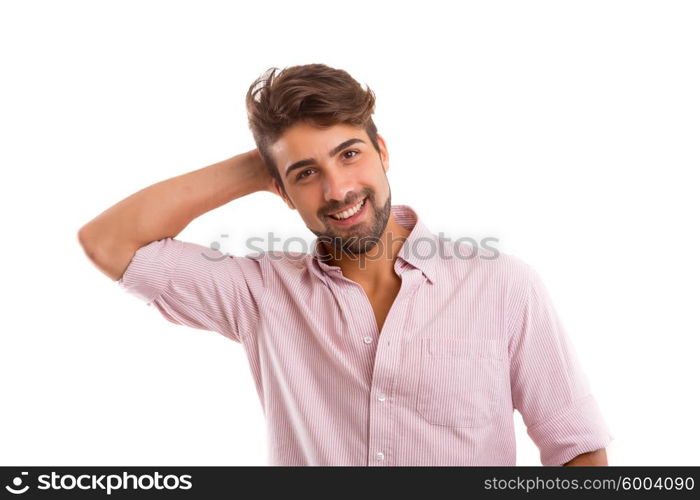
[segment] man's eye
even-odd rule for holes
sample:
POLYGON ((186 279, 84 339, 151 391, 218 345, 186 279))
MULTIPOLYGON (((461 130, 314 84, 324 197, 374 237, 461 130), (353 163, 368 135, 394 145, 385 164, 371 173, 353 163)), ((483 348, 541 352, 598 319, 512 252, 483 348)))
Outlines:
MULTIPOLYGON (((343 156, 347 159, 352 159, 359 155, 360 151, 358 150, 348 150, 343 153, 343 156), (344 156, 348 154, 349 153, 355 153, 355 155, 349 156, 344 156)), ((306 172, 313 171, 313 169, 309 168, 300 172, 298 176, 296 178, 297 180, 301 180, 307 177, 308 177, 308 175, 304 175, 306 172)))
POLYGON ((297 176, 297 180, 300 180, 306 177, 304 174, 305 173, 312 170, 313 169, 305 169, 297 176))

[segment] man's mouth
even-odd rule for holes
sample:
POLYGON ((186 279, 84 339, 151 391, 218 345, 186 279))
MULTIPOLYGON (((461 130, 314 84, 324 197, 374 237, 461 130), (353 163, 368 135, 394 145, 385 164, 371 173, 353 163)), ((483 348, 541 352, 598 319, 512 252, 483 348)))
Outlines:
POLYGON ((347 219, 351 217, 361 210, 365 203, 368 197, 365 197, 356 204, 349 208, 339 212, 332 214, 327 215, 336 220, 343 220, 347 219))

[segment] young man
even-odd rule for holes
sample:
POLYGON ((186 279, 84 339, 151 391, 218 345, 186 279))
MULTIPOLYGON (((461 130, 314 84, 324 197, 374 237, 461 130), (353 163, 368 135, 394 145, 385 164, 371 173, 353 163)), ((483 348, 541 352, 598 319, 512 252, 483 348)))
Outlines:
POLYGON ((529 435, 540 449, 542 465, 607 465, 605 447, 613 439, 590 391, 585 376, 539 276, 526 262, 502 253, 495 258, 467 245, 452 245, 432 234, 409 205, 391 205, 388 149, 373 123, 374 93, 364 89, 344 71, 317 64, 289 67, 275 77, 275 68, 252 84, 247 95, 249 122, 257 146, 254 150, 147 187, 116 204, 81 228, 78 239, 94 264, 119 285, 154 307, 171 322, 221 333, 244 347, 268 425, 268 457, 272 465, 515 465, 514 408, 522 414, 529 435), (257 190, 277 193, 317 237, 311 254, 286 254, 275 251, 235 257, 174 238, 193 218, 257 190))

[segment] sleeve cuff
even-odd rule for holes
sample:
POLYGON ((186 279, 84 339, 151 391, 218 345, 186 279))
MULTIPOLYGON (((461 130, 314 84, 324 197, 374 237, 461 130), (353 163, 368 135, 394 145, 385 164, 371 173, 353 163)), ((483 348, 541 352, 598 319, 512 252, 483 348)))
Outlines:
POLYGON ((616 437, 610 432, 594 397, 590 394, 575 402, 546 421, 537 424, 527 430, 528 434, 537 445, 540 450, 540 457, 542 465, 549 466, 561 466, 581 454, 604 448, 616 437))
POLYGON ((122 276, 117 282, 120 287, 144 301, 149 305, 159 296, 169 283, 172 270, 176 268, 182 251, 182 243, 178 240, 167 238, 162 240, 157 240, 138 248, 122 276))

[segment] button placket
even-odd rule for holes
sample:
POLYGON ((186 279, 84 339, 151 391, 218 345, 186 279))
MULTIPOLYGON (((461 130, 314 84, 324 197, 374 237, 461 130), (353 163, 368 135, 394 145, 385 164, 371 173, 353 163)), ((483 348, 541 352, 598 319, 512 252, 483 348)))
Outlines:
POLYGON ((369 450, 376 450, 369 457, 370 464, 379 465, 395 464, 389 454, 393 448, 396 436, 391 435, 391 416, 394 410, 388 395, 393 393, 393 387, 396 381, 399 351, 403 329, 412 298, 424 281, 422 273, 418 269, 402 272, 402 286, 388 314, 382 332, 377 341, 377 352, 370 390, 374 397, 370 400, 369 445, 369 450))
POLYGON ((369 418, 368 465, 386 465, 389 461, 388 454, 393 446, 394 436, 391 435, 391 422, 392 406, 387 394, 391 392, 395 382, 398 351, 397 347, 401 341, 402 326, 405 320, 406 308, 421 284, 423 275, 419 270, 406 270, 401 273, 401 287, 387 315, 383 328, 380 332, 374 316, 374 312, 368 296, 359 284, 352 282, 360 304, 357 310, 349 311, 356 320, 355 325, 360 325, 363 329, 371 319, 373 324, 372 335, 368 335, 366 330, 360 333, 363 343, 369 345, 377 339, 376 354, 373 361, 372 378, 370 382, 370 413, 369 418))

